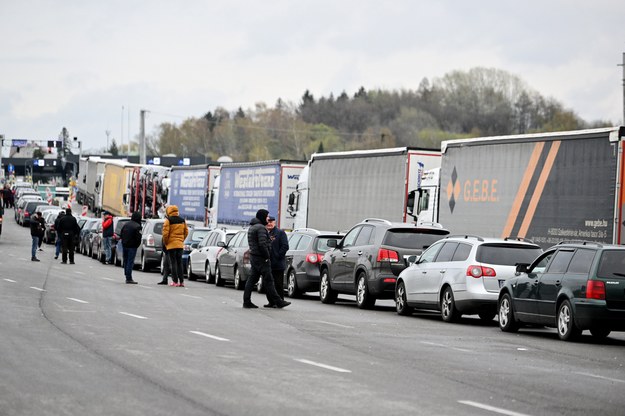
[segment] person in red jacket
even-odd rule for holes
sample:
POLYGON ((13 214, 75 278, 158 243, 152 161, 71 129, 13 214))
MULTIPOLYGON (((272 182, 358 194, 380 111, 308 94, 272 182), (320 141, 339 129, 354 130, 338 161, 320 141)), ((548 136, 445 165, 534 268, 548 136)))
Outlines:
POLYGON ((105 211, 102 226, 103 231, 102 233, 103 243, 103 247, 105 254, 104 264, 112 264, 112 255, 111 244, 114 232, 113 220, 113 216, 109 213, 105 211))

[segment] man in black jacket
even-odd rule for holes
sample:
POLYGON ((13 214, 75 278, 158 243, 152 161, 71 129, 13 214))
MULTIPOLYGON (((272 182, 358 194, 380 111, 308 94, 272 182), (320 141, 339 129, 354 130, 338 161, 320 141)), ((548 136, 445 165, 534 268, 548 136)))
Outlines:
POLYGON ((141 220, 141 215, 137 210, 131 214, 131 220, 126 222, 122 228, 121 233, 121 238, 123 250, 123 265, 127 284, 137 284, 137 282, 132 279, 132 272, 137 250, 141 243, 142 235, 141 231, 142 227, 141 220))
MULTIPOLYGON (((277 227, 275 217, 269 216, 268 219, 267 230, 268 230, 271 243, 270 261, 275 288, 281 299, 284 299, 284 274, 286 267, 286 254, 289 249, 288 237, 285 232, 277 227)), ((264 307, 273 307, 273 304, 268 304, 264 307)))
POLYGON ((249 222, 251 226, 248 231, 248 240, 250 255, 251 273, 246 282, 243 298, 243 308, 257 308, 257 306, 251 302, 251 294, 261 275, 262 276, 268 301, 272 307, 281 308, 288 306, 291 303, 282 300, 276 291, 271 271, 270 256, 271 245, 270 241, 269 234, 266 228, 269 212, 265 209, 261 209, 256 212, 256 217, 249 222))
POLYGON ((69 258, 70 264, 74 264, 74 256, 75 238, 81 232, 75 217, 72 214, 71 208, 66 208, 66 214, 59 221, 59 225, 57 231, 61 236, 62 242, 62 263, 67 264, 68 255, 69 253, 69 258))
POLYGON ((40 261, 36 256, 36 252, 39 245, 39 239, 41 238, 42 230, 43 230, 42 223, 39 219, 41 215, 41 212, 37 212, 31 219, 30 224, 30 232, 32 240, 31 259, 33 261, 39 262, 40 261))

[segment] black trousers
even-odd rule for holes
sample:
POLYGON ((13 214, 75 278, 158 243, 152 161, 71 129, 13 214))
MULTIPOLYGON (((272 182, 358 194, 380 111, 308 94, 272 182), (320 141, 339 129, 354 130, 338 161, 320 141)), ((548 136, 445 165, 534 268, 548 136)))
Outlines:
POLYGON ((244 290, 243 300, 245 304, 251 303, 251 294, 260 277, 262 276, 265 289, 265 292, 268 302, 276 305, 282 302, 280 297, 276 291, 275 285, 273 279, 270 263, 260 258, 256 258, 252 256, 250 261, 251 265, 251 273, 246 282, 244 290))
POLYGON ((169 259, 173 283, 183 283, 183 278, 182 257, 183 249, 171 249, 167 251, 169 259))
POLYGON ((272 269, 272 272, 275 288, 278 295, 281 299, 284 299, 284 269, 272 269))
POLYGON ((70 263, 74 263, 74 236, 71 234, 65 235, 65 233, 62 237, 62 260, 64 263, 68 261, 68 255, 70 263))

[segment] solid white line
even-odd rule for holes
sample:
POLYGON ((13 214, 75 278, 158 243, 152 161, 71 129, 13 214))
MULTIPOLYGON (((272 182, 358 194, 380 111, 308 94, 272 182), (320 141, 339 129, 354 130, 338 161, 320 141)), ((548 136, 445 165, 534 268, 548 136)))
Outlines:
POLYGON ((35 287, 29 287, 32 289, 37 290, 42 292, 47 290, 41 288, 35 287))
POLYGON ((520 413, 500 408, 495 407, 488 405, 470 401, 461 400, 457 402, 466 405, 475 407, 493 412, 510 416, 529 416, 526 414, 520 413))
POLYGON ((190 295, 185 294, 181 294, 181 296, 183 296, 196 299, 202 299, 201 297, 190 295))
POLYGON ((218 341, 222 341, 229 342, 230 340, 228 339, 212 335, 197 331, 190 331, 190 333, 213 339, 218 341))
POLYGON ((351 370, 349 370, 324 364, 315 362, 309 360, 303 359, 293 359, 296 361, 306 364, 326 369, 333 371, 344 373, 351 373, 351 370))
POLYGON ((129 313, 125 312, 118 312, 121 314, 132 317, 140 319, 149 319, 146 317, 129 313))
POLYGON ((11 279, 5 279, 7 278, 3 279, 8 282, 15 283, 16 283, 16 281, 11 279))
POLYGON ((625 381, 623 380, 606 377, 598 375, 590 374, 591 373, 576 372, 575 374, 581 375, 604 380, 622 383, 625 383, 625 381))
POLYGON ((86 304, 90 303, 89 302, 75 298, 67 297, 68 300, 71 300, 75 302, 86 304))
POLYGON ((315 322, 324 324, 329 325, 335 326, 343 328, 353 329, 356 327, 344 325, 341 324, 324 321, 316 320, 310 320, 310 322, 315 322))

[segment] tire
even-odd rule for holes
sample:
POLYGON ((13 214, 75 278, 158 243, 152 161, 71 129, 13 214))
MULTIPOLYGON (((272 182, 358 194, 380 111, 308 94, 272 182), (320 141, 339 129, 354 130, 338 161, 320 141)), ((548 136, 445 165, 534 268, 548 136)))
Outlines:
POLYGON ((116 249, 114 262, 116 267, 121 267, 122 263, 122 261, 118 256, 117 250, 116 249))
POLYGON ((205 265, 205 273, 206 283, 214 283, 214 277, 211 273, 210 268, 210 263, 207 261, 205 265))
POLYGON ((361 309, 371 309, 375 305, 376 299, 375 297, 371 295, 368 289, 367 280, 366 274, 362 271, 358 276, 356 284, 356 294, 357 306, 361 309))
POLYGON ((320 299, 322 303, 327 304, 332 304, 336 302, 337 296, 337 292, 332 289, 330 284, 328 270, 324 268, 321 273, 320 288, 320 299))
POLYGON ((440 305, 441 315, 443 321, 448 322, 456 322, 460 317, 460 315, 456 308, 452 289, 448 285, 443 292, 440 305))
POLYGON ((507 292, 499 299, 498 308, 499 326, 502 332, 515 332, 518 330, 519 326, 515 319, 511 297, 507 292))
POLYGON ((403 281, 398 281, 396 288, 395 298, 396 306, 396 310, 397 314, 404 316, 408 316, 412 314, 413 308, 408 305, 405 285, 403 281))
POLYGON ((600 327, 594 327, 596 328, 591 328, 590 331, 593 337, 594 338, 599 340, 604 339, 611 333, 611 330, 609 329, 604 328, 600 327))
POLYGON ((224 281, 221 276, 221 272, 219 264, 216 265, 215 281, 215 285, 220 287, 223 286, 224 286, 224 281))
POLYGON ((300 297, 302 292, 300 290, 297 283, 295 271, 294 269, 290 269, 287 275, 287 297, 292 298, 296 298, 300 297))
POLYGON ((196 275, 192 273, 192 268, 190 258, 189 258, 187 266, 187 274, 188 280, 194 281, 197 280, 197 276, 196 275))
POLYGON ((261 293, 265 293, 265 288, 263 284, 263 279, 264 278, 260 277, 256 286, 257 292, 263 294, 261 293))
POLYGON ((144 253, 142 253, 141 256, 141 261, 140 270, 144 272, 148 272, 149 271, 149 267, 146 261, 144 253))
POLYGON ((556 319, 557 329, 558 335, 561 340, 568 341, 575 341, 581 334, 581 330, 575 325, 574 318, 574 313, 571 304, 568 300, 564 300, 558 308, 556 319))
POLYGON ((234 288, 237 290, 242 290, 244 286, 243 281, 242 283, 240 273, 238 267, 235 267, 234 276, 234 288))

